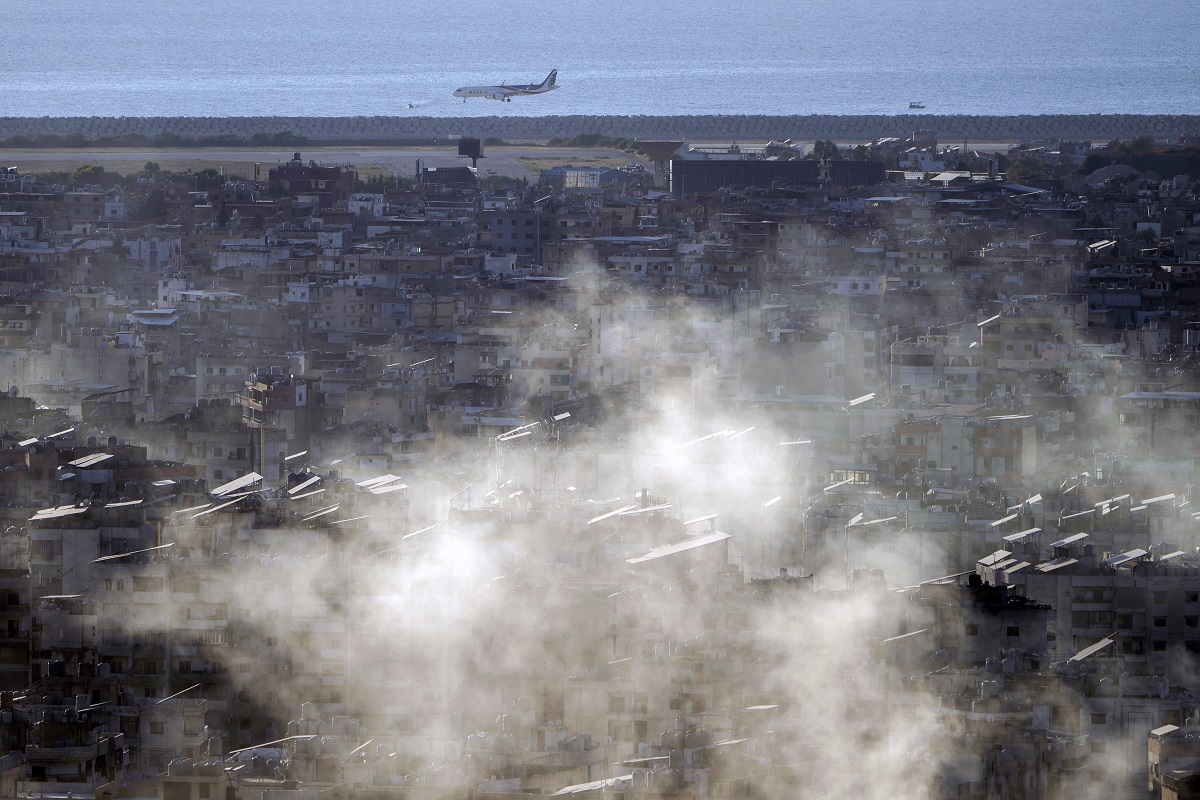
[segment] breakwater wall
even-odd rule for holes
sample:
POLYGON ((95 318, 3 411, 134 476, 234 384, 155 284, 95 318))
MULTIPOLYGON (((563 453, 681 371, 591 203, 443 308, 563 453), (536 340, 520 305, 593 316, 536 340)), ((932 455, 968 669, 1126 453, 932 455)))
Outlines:
POLYGON ((1047 139, 1077 139, 1097 141, 1133 138, 1144 135, 1165 139, 1200 135, 1200 115, 1047 115, 993 116, 909 114, 901 115, 803 115, 623 116, 619 115, 437 117, 405 116, 337 117, 0 117, 0 138, 80 135, 87 139, 140 135, 152 138, 167 133, 190 139, 224 135, 244 137, 288 131, 308 139, 311 144, 377 144, 444 139, 461 135, 512 140, 543 140, 587 133, 645 139, 673 139, 699 141, 791 139, 804 140, 866 141, 883 136, 906 136, 919 129, 935 130, 941 141, 1019 142, 1047 139))

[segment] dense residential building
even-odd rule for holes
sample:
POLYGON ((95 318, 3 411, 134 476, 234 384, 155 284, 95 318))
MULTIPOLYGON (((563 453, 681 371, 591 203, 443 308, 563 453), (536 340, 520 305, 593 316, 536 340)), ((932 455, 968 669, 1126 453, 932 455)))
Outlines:
MULTIPOLYGON (((1193 794, 1200 617, 1195 462, 1200 201, 1195 180, 1119 170, 1010 182, 996 154, 980 161, 921 132, 812 158, 792 142, 676 148, 656 186, 641 168, 549 168, 537 187, 483 178, 471 168, 423 169, 418 185, 359 191, 354 170, 292 158, 261 180, 149 175, 119 191, 0 173, 0 794, 25 797, 79 794, 205 798, 430 797, 536 794, 716 798, 865 793, 876 783, 935 798, 1136 797, 1193 794)), ((1068 172, 1090 154, 1086 141, 1030 144, 1008 157, 1068 172)))

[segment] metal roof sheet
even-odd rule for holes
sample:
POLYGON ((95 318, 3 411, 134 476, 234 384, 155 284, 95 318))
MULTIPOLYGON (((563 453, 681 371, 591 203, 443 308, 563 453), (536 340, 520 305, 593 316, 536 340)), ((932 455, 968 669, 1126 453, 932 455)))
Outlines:
POLYGON ((1011 555, 1010 551, 1002 550, 998 550, 989 555, 979 559, 977 563, 984 566, 992 566, 1001 561, 1005 558, 1011 555))
POLYGON ((1035 569, 1040 572, 1047 573, 1077 563, 1077 559, 1063 557, 1049 562, 1045 562, 1036 566, 1035 569))
POLYGON ((308 521, 337 511, 340 507, 340 503, 319 509, 309 514, 302 518, 302 521, 308 521))
POLYGON ((1010 543, 1017 542, 1034 534, 1041 532, 1042 529, 1036 527, 1002 537, 1003 540, 1010 543))
POLYGON ((620 516, 627 516, 669 509, 673 507, 673 503, 667 503, 663 504, 653 505, 621 512, 620 516))
POLYGON ((115 457, 113 454, 105 453, 96 453, 76 459, 67 463, 70 465, 79 468, 89 467, 115 457))
POLYGON ((629 504, 617 509, 598 516, 591 519, 587 522, 587 525, 591 525, 596 523, 619 515, 637 507, 633 504, 629 504))
POLYGON ((389 473, 384 475, 356 482, 355 486, 361 488, 371 488, 384 485, 390 483, 401 480, 400 476, 396 476, 389 473))
POLYGON ((261 475, 253 471, 245 475, 221 485, 210 491, 209 494, 217 497, 221 497, 249 486, 263 479, 261 475))
POLYGON ((400 483, 398 484, 391 484, 383 486, 379 486, 370 488, 369 492, 374 495, 384 494, 402 490, 409 488, 409 484, 400 483))
POLYGON ((1109 557, 1105 562, 1110 566, 1119 566, 1150 554, 1148 551, 1140 548, 1109 557))
POLYGON ((1070 662, 1076 662, 1081 661, 1113 644, 1114 639, 1107 637, 1080 651, 1068 660, 1070 662))
POLYGON ((927 629, 921 629, 919 630, 881 640, 878 644, 885 644, 901 640, 926 632, 927 629))
POLYGON ((302 491, 306 488, 322 480, 322 476, 314 476, 306 480, 294 487, 287 490, 287 494, 290 496, 294 496, 302 491))
POLYGON ((92 563, 98 563, 122 558, 133 555, 160 550, 174 546, 175 543, 168 543, 168 544, 122 553, 105 556, 94 559, 92 563))
POLYGON ((89 510, 86 506, 82 507, 72 506, 60 506, 55 508, 43 509, 37 512, 29 521, 38 521, 58 518, 85 513, 89 510))
POLYGON ((644 555, 636 558, 626 559, 628 564, 637 564, 673 555, 720 541, 732 538, 729 534, 721 532, 714 532, 681 542, 657 547, 652 549, 644 555))

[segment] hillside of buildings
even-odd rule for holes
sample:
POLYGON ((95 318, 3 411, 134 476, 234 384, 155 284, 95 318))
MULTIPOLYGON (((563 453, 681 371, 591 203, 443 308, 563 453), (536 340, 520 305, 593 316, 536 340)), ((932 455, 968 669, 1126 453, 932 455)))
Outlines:
POLYGON ((1200 538, 1196 458, 1200 444, 1200 177, 1191 140, 1160 136, 1101 144, 1079 139, 1030 140, 999 153, 971 152, 926 128, 852 147, 784 141, 651 148, 655 169, 557 166, 530 183, 483 175, 466 165, 371 181, 299 153, 252 181, 155 165, 121 176, 84 163, 68 174, 0 173, 0 797, 156 797, 165 800, 516 800, 541 795, 634 800, 859 796, 950 799, 1183 798, 1200 794, 1200 538))

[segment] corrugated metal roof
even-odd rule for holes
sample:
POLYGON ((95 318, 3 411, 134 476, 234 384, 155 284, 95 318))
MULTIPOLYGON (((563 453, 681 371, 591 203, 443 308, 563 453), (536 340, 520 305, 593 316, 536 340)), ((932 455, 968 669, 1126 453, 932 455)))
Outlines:
POLYGON ((113 454, 105 453, 96 453, 76 459, 67 463, 70 465, 79 468, 89 467, 115 457, 113 454))

